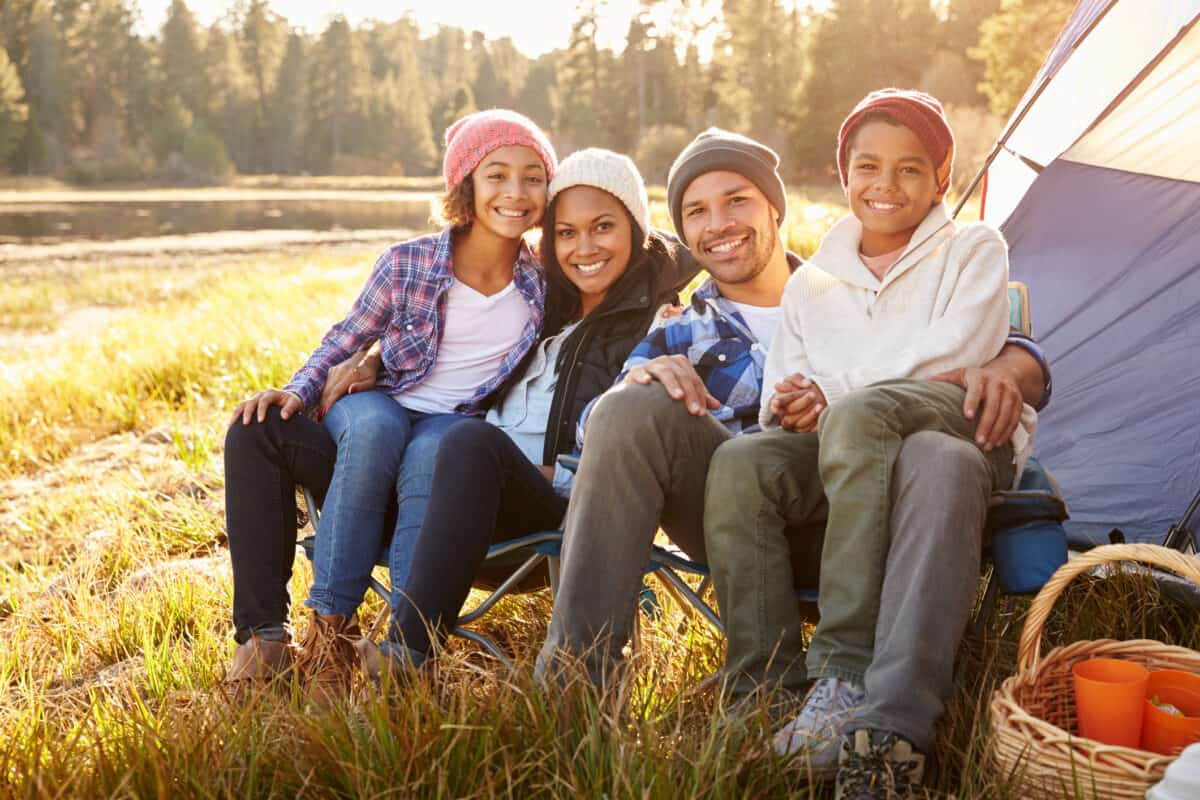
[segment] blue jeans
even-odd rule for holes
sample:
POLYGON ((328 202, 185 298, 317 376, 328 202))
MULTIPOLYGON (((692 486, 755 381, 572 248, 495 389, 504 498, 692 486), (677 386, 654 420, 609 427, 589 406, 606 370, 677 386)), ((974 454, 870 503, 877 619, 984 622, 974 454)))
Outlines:
POLYGON ((413 550, 430 494, 436 455, 441 435, 450 425, 464 418, 456 414, 427 414, 410 411, 382 392, 374 391, 341 397, 324 417, 324 425, 337 444, 337 460, 319 520, 314 555, 314 581, 305 605, 320 614, 352 615, 357 611, 369 583, 370 573, 391 537, 388 561, 393 586, 403 586, 407 578, 413 550), (397 514, 393 531, 387 531, 388 508, 395 497, 397 514))

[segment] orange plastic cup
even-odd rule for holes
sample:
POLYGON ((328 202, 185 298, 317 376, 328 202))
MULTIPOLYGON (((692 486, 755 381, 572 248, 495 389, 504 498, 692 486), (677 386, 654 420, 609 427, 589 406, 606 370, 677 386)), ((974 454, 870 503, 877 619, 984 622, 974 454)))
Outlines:
POLYGON ((1076 663, 1073 669, 1079 735, 1105 744, 1135 748, 1139 748, 1146 703, 1146 688, 1149 676, 1148 669, 1131 661, 1103 658, 1095 658, 1076 663))
POLYGON ((1147 684, 1141 743, 1142 749, 1169 755, 1180 752, 1186 746, 1200 740, 1200 675, 1178 670, 1158 670, 1150 673, 1147 684), (1182 712, 1182 716, 1169 713, 1159 708, 1152 702, 1154 698, 1171 705, 1182 712))

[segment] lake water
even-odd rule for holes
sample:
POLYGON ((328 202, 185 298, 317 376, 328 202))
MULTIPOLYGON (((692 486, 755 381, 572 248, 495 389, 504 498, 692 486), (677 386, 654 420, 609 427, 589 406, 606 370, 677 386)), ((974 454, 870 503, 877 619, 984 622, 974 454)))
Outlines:
POLYGON ((414 199, 364 200, 328 199, 282 199, 256 200, 128 202, 38 202, 0 205, 0 244, 49 244, 76 241, 109 241, 133 238, 229 231, 278 230, 360 230, 401 228, 421 231, 430 228, 430 203, 427 195, 414 199))

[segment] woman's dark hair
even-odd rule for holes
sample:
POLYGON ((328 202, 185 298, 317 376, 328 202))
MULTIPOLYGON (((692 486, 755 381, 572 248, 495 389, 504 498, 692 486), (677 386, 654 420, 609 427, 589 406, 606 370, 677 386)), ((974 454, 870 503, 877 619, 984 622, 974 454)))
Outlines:
MULTIPOLYGON (((543 217, 540 256, 547 278, 546 314, 543 331, 543 335, 553 335, 579 316, 581 305, 580 291, 567 277, 555 251, 555 211, 561 192, 548 206, 543 217)), ((622 210, 629 222, 631 231, 631 246, 629 263, 624 273, 610 289, 601 309, 621 294, 621 290, 648 269, 651 257, 659 252, 666 254, 666 245, 656 237, 647 238, 646 234, 632 217, 627 208, 622 204, 622 210)))

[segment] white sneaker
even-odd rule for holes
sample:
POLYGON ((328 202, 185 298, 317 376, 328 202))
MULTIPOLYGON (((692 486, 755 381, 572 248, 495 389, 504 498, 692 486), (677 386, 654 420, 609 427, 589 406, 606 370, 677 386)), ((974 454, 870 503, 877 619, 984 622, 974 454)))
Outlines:
POLYGON ((799 714, 779 730, 773 738, 773 747, 777 753, 784 756, 799 752, 804 754, 813 773, 820 777, 833 777, 837 771, 842 736, 848 724, 862 713, 866 700, 865 690, 859 685, 833 677, 818 679, 809 693, 799 714))

